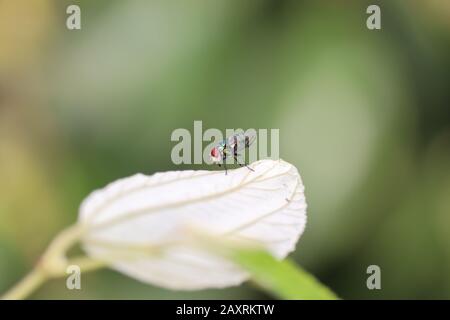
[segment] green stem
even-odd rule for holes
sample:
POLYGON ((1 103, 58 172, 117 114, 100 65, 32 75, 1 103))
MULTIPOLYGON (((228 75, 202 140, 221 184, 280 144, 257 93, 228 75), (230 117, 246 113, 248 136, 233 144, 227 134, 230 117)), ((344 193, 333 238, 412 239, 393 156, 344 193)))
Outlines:
POLYGON ((44 272, 40 268, 36 267, 18 283, 3 296, 2 295, 2 299, 7 300, 16 300, 25 298, 35 290, 48 279, 48 275, 44 272))
POLYGON ((27 297, 48 279, 60 277, 66 274, 66 270, 69 265, 76 264, 84 271, 90 271, 104 266, 104 264, 85 257, 75 259, 71 260, 67 260, 66 255, 67 250, 75 244, 79 239, 83 231, 82 225, 76 224, 64 230, 56 236, 49 246, 39 262, 34 269, 5 294, 1 298, 6 300, 19 299, 23 299, 27 297))
POLYGON ((59 233, 54 239, 48 247, 37 266, 24 278, 0 298, 5 299, 22 299, 28 296, 42 284, 49 279, 61 277, 65 275, 68 266, 73 265, 79 266, 82 272, 87 272, 99 269, 120 258, 136 258, 136 253, 159 253, 158 249, 151 246, 140 246, 136 247, 120 246, 117 247, 118 253, 114 255, 109 255, 93 259, 86 256, 76 257, 69 260, 66 256, 66 252, 79 240, 85 230, 83 225, 76 224, 59 233))

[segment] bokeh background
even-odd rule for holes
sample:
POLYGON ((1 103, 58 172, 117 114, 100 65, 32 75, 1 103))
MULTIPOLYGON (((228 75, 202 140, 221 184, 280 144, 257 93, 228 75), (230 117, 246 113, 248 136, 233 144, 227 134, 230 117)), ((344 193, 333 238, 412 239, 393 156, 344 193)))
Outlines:
MULTIPOLYGON (((450 2, 446 0, 350 1, 219 0, 179 1, 114 1, 0 0, 0 293, 4 291, 29 271, 57 232, 76 221, 78 205, 89 192, 119 178, 139 172, 150 173, 174 169, 206 168, 202 166, 174 166, 170 159, 172 131, 177 128, 193 129, 193 120, 203 120, 203 128, 280 128, 280 157, 298 166, 304 180, 309 207, 307 227, 292 258, 346 299, 450 298, 450 2), (71 4, 81 5, 82 29, 74 32, 66 29, 66 7, 71 4), (371 3, 381 6, 382 30, 373 32, 366 28, 366 9, 371 3), (380 265, 382 274, 382 290, 366 289, 366 267, 372 264, 380 265)), ((64 280, 52 280, 35 293, 32 298, 90 299, 243 298, 269 298, 250 284, 227 289, 192 292, 175 292, 142 284, 112 271, 102 270, 82 276, 82 290, 67 291, 64 280)))

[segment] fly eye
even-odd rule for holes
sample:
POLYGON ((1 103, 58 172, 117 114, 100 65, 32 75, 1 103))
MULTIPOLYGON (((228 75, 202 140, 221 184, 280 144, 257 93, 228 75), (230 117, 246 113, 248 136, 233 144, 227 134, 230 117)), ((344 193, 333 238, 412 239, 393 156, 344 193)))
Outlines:
POLYGON ((210 153, 212 157, 216 157, 216 148, 214 148, 210 151, 212 152, 210 153))

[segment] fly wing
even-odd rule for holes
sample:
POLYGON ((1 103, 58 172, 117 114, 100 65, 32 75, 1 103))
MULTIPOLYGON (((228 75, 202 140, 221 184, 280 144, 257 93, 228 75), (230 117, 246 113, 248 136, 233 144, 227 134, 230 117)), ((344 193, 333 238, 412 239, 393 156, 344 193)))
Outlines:
POLYGON ((246 141, 245 140, 246 146, 244 147, 249 147, 256 139, 257 137, 256 132, 248 132, 250 133, 245 133, 246 141))
POLYGON ((249 147, 256 139, 256 134, 254 133, 237 133, 237 134, 230 136, 227 140, 227 146, 237 151, 240 151, 244 149, 249 147))

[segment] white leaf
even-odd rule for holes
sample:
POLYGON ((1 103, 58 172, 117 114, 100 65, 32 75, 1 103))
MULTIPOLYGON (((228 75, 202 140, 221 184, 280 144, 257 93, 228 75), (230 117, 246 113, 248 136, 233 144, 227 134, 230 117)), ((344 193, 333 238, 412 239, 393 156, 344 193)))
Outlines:
POLYGON ((231 262, 203 247, 194 245, 186 231, 195 228, 207 231, 219 240, 243 240, 262 245, 277 258, 281 259, 294 249, 306 223, 306 207, 303 184, 296 168, 285 161, 262 160, 252 164, 253 172, 246 167, 229 171, 227 176, 224 171, 171 171, 147 176, 139 174, 113 182, 104 188, 94 192, 83 202, 80 210, 79 221, 86 229, 82 241, 84 249, 92 258, 103 259, 115 257, 110 263, 110 267, 138 280, 168 288, 188 290, 225 287, 239 284, 248 278, 247 273, 231 262), (161 252, 153 253, 152 248, 160 248, 161 252))

